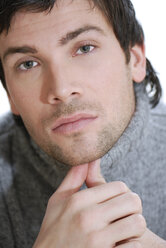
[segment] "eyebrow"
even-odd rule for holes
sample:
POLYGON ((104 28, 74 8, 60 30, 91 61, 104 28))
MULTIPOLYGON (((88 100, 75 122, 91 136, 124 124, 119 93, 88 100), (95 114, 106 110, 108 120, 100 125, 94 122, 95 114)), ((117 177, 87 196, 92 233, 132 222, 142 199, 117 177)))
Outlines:
MULTIPOLYGON (((59 44, 62 46, 67 44, 70 41, 76 38, 83 33, 91 31, 95 31, 100 33, 104 35, 105 35, 104 31, 99 27, 90 25, 86 25, 83 27, 79 28, 74 31, 68 33, 63 37, 59 40, 59 44)), ((22 53, 25 54, 30 53, 34 54, 38 52, 37 49, 34 48, 29 46, 23 46, 19 47, 10 47, 7 49, 2 57, 4 62, 8 56, 18 53, 22 53)))
POLYGON ((35 48, 27 46, 23 46, 19 47, 11 47, 6 50, 2 58, 3 58, 3 61, 5 61, 8 56, 13 54, 20 53, 26 54, 27 53, 33 53, 33 54, 37 53, 37 50, 35 48))
POLYGON ((61 45, 65 45, 70 41, 76 38, 83 33, 91 31, 96 31, 104 35, 105 35, 103 30, 99 27, 95 26, 87 25, 85 26, 80 28, 72 32, 67 33, 66 35, 59 40, 59 44, 61 45))

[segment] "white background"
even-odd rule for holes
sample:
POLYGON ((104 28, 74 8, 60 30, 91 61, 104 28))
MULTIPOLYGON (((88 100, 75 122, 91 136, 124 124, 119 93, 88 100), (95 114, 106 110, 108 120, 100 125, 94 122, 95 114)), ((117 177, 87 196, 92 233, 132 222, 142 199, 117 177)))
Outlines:
MULTIPOLYGON (((166 62, 165 63, 166 57, 166 27, 165 29, 166 21, 166 1, 164 0, 132 0, 133 4, 134 4, 138 20, 139 20, 143 27, 145 34, 146 54, 152 63, 155 69, 158 73, 159 78, 160 78, 164 93, 163 97, 163 101, 166 102, 166 74, 164 70, 165 70, 166 62)), ((5 92, 0 83, 0 115, 9 110, 9 106, 7 98, 5 92)))

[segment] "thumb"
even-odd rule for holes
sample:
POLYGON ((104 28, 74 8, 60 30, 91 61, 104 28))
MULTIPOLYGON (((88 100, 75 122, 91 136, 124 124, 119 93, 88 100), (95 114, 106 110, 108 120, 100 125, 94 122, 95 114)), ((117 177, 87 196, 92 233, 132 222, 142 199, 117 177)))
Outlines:
POLYGON ((104 178, 101 173, 100 166, 100 164, 101 160, 99 160, 101 159, 97 160, 88 164, 88 171, 87 175, 86 182, 87 187, 94 187, 98 185, 106 183, 105 179, 104 178))
POLYGON ((82 164, 84 165, 75 166, 71 168, 66 176, 59 187, 58 188, 56 192, 56 195, 59 195, 60 198, 65 198, 70 196, 78 191, 85 181, 86 177, 87 177, 88 165, 89 164, 82 164))

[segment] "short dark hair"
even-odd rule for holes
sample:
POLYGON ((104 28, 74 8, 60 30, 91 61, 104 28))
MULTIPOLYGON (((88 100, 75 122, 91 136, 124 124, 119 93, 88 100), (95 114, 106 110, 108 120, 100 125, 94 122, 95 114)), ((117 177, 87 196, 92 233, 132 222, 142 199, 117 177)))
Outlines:
MULTIPOLYGON (((134 8, 130 0, 87 0, 92 4, 100 9, 103 14, 111 25, 114 31, 116 37, 119 42, 121 47, 125 54, 127 64, 130 60, 130 48, 137 44, 138 45, 144 45, 144 35, 143 30, 136 18, 134 8)), ((18 10, 24 9, 31 12, 41 12, 46 11, 50 12, 57 1, 55 0, 0 0, 0 34, 5 31, 8 32, 10 28, 10 25, 12 18, 18 10)), ((158 103, 161 97, 162 93, 161 85, 156 73, 148 59, 146 59, 146 76, 142 83, 144 83, 145 87, 150 86, 150 92, 155 92, 149 96, 152 107, 155 107, 158 103)), ((6 86, 5 77, 2 64, 0 59, 0 78, 6 90, 6 86)))

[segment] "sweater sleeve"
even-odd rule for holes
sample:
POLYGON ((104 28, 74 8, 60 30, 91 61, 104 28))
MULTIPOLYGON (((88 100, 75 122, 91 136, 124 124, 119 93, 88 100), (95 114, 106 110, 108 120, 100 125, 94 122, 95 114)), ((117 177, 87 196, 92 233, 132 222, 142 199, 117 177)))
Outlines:
POLYGON ((14 248, 14 243, 12 231, 12 228, 8 212, 8 208, 6 202, 5 203, 4 191, 3 193, 1 182, 0 185, 0 248, 14 248))
POLYGON ((18 195, 17 189, 15 185, 15 175, 13 169, 13 135, 14 129, 12 126, 12 122, 9 117, 6 122, 10 125, 5 125, 4 123, 0 123, 0 248, 18 248, 22 247, 26 248, 27 246, 26 234, 24 229, 24 225, 22 213, 20 208, 18 199, 17 195, 18 195))

